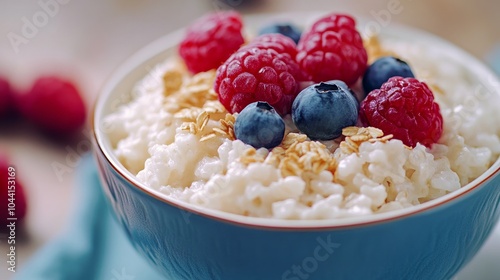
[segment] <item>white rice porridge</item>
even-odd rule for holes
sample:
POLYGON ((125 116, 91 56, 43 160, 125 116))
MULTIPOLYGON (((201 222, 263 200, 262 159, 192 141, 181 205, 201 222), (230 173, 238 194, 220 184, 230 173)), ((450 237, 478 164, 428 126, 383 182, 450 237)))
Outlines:
MULTIPOLYGON (((475 82, 474 74, 456 62, 429 46, 384 41, 382 48, 385 52, 394 53, 411 65, 418 79, 427 82, 440 106, 444 121, 444 130, 441 139, 429 149, 419 144, 413 149, 405 146, 401 141, 384 136, 375 128, 360 129, 348 128, 344 138, 322 143, 310 141, 296 131, 290 118, 286 119, 288 134, 281 145, 270 152, 265 149, 255 149, 234 138, 232 127, 234 116, 227 113, 212 90, 215 71, 190 76, 176 57, 159 65, 133 88, 132 99, 106 118, 109 138, 119 161, 145 185, 176 199, 218 210, 249 216, 283 219, 330 219, 378 213, 414 206, 454 191, 470 182, 488 169, 500 155, 500 115, 498 94, 489 92, 481 85, 475 82)), ((372 59, 379 54, 368 46, 368 51, 372 59)))

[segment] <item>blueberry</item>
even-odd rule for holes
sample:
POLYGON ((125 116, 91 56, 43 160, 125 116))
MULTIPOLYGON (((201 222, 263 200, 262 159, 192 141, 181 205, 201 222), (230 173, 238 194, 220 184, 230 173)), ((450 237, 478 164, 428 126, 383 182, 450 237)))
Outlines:
POLYGON ((297 128, 308 136, 312 140, 330 140, 340 136, 343 128, 356 125, 358 117, 358 104, 356 99, 352 94, 348 87, 343 82, 334 80, 309 86, 300 92, 292 104, 292 119, 297 128))
POLYGON ((356 103, 356 106, 358 109, 359 112, 359 108, 360 104, 359 101, 356 96, 356 94, 352 89, 348 87, 346 83, 340 80, 332 80, 327 83, 333 83, 335 84, 345 91, 351 94, 351 95, 356 103))
POLYGON ((247 144, 251 145, 255 148, 259 148, 263 147, 269 149, 276 147, 281 143, 284 137, 285 129, 285 124, 283 120, 273 107, 266 102, 257 101, 248 105, 238 114, 234 126, 234 130, 236 138, 247 144))
POLYGON ((300 39, 301 35, 301 34, 300 30, 298 28, 291 24, 285 23, 281 23, 283 24, 274 24, 267 26, 266 26, 259 31, 259 35, 274 33, 278 33, 288 37, 292 39, 297 45, 300 39))
POLYGON ((362 82, 365 95, 375 89, 380 89, 383 83, 387 82, 390 78, 396 76, 400 76, 404 78, 411 77, 415 77, 409 65, 404 61, 394 57, 386 56, 378 59, 372 64, 368 67, 363 77, 363 81, 362 82))

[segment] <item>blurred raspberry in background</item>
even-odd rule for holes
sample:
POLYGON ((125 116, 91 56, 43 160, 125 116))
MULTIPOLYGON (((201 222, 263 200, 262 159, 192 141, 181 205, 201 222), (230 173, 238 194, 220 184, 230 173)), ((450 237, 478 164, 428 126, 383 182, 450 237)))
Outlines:
POLYGON ((0 121, 1 121, 14 111, 13 93, 10 84, 5 78, 0 76, 0 121))
POLYGON ((26 94, 20 94, 16 96, 16 103, 20 113, 40 130, 53 136, 66 139, 77 133, 83 126, 86 120, 86 108, 81 95, 74 83, 66 79, 54 76, 39 77, 34 83, 31 89, 26 94))
POLYGON ((18 177, 19 175, 16 169, 9 161, 7 155, 0 151, 0 197, 2 208, 0 211, 0 231, 3 232, 10 230, 7 226, 11 221, 15 222, 17 229, 20 224, 26 215, 27 211, 27 205, 24 190, 18 177), (11 220, 8 218, 16 218, 16 220, 11 220))

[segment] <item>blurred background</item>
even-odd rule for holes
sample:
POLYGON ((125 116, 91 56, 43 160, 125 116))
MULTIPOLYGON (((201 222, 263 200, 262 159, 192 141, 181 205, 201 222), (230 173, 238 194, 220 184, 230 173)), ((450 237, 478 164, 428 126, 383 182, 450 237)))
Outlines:
MULTIPOLYGON (((8 79, 18 91, 26 91, 37 77, 48 74, 54 74, 69 78, 78 84, 89 112, 101 87, 111 73, 128 57, 142 47, 155 39, 184 26, 208 11, 234 9, 246 14, 294 11, 336 11, 349 12, 359 17, 377 21, 382 27, 393 24, 404 24, 431 32, 448 40, 469 52, 481 60, 489 62, 500 57, 494 54, 500 43, 500 16, 500 1, 490 0, 463 1, 440 0, 383 0, 361 1, 333 0, 176 0, 109 0, 105 1, 91 0, 0 0, 0 75, 8 79), (398 6, 398 13, 389 13, 394 5, 398 6)), ((90 136, 87 127, 79 135, 80 142, 60 143, 35 132, 32 127, 21 122, 10 123, 2 122, 0 126, 0 151, 8 154, 18 170, 18 178, 23 184, 28 202, 28 213, 22 229, 17 229, 17 269, 22 269, 24 263, 38 248, 57 235, 64 226, 73 204, 74 177, 78 158, 90 147, 77 145, 90 136), (59 176, 54 171, 51 163, 69 163, 70 170, 59 176)), ((6 270, 4 261, 8 246, 2 232, 0 279, 9 279, 13 275, 6 270)))

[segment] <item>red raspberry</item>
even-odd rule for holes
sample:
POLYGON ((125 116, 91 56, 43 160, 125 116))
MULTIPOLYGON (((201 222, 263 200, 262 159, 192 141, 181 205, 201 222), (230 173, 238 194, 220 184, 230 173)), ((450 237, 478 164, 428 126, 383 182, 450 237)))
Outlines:
POLYGON ((441 136, 443 129, 443 121, 439 106, 434 100, 433 94, 426 84, 413 78, 392 77, 379 89, 371 91, 363 101, 360 107, 360 117, 363 124, 379 128, 386 134, 393 134, 394 138, 401 140, 405 144, 414 148, 418 142, 428 147, 437 142, 441 136))
POLYGON ((75 133, 84 125, 86 118, 86 108, 78 90, 71 82, 55 77, 43 77, 36 80, 32 88, 27 94, 19 95, 17 102, 20 112, 24 117, 40 127, 44 131, 59 136, 69 136, 75 133))
POLYGON ((256 47, 262 49, 272 49, 278 52, 279 56, 290 68, 290 73, 295 77, 297 81, 308 81, 309 77, 300 67, 295 61, 297 53, 297 47, 294 41, 288 37, 281 34, 275 33, 270 34, 265 34, 255 38, 246 46, 244 48, 256 47))
POLYGON ((19 174, 17 168, 14 175, 12 172, 14 170, 9 170, 10 165, 6 156, 0 153, 0 197, 2 208, 0 211, 0 218, 1 220, 0 231, 7 231, 10 229, 6 226, 10 223, 7 218, 17 217, 16 226, 25 217, 27 210, 27 206, 26 199, 23 188, 19 180, 19 174), (14 215, 10 215, 8 207, 11 202, 14 204, 14 215))
POLYGON ((246 47, 257 47, 263 49, 272 49, 280 54, 284 55, 288 55, 290 58, 295 59, 297 52, 296 45, 294 41, 288 37, 281 34, 275 33, 270 34, 265 34, 257 37, 250 42, 246 47))
POLYGON ((11 88, 9 82, 5 79, 1 77, 0 78, 0 118, 6 116, 8 113, 13 111, 14 104, 13 103, 13 96, 11 88))
POLYGON ((192 73, 196 73, 215 69, 219 66, 245 42, 241 32, 243 26, 241 16, 236 12, 232 11, 230 12, 219 12, 208 14, 194 22, 187 30, 185 37, 181 43, 179 49, 179 54, 184 60, 188 68, 192 73))
POLYGON ((273 49, 268 49, 256 47, 244 47, 234 54, 222 65, 218 68, 214 88, 219 97, 219 101, 223 104, 228 111, 232 113, 239 112, 249 104, 256 101, 267 101, 279 114, 284 115, 290 112, 292 103, 298 92, 298 80, 292 75, 293 67, 286 64, 289 62, 295 64, 292 60, 288 61, 285 56, 281 55, 273 49))
POLYGON ((302 69, 308 73, 315 82, 334 80, 341 80, 350 85, 354 84, 367 68, 367 54, 360 35, 356 29, 356 24, 354 19, 348 15, 336 14, 330 14, 315 22, 309 31, 304 34, 300 40, 298 46, 298 53, 296 59, 302 69))

